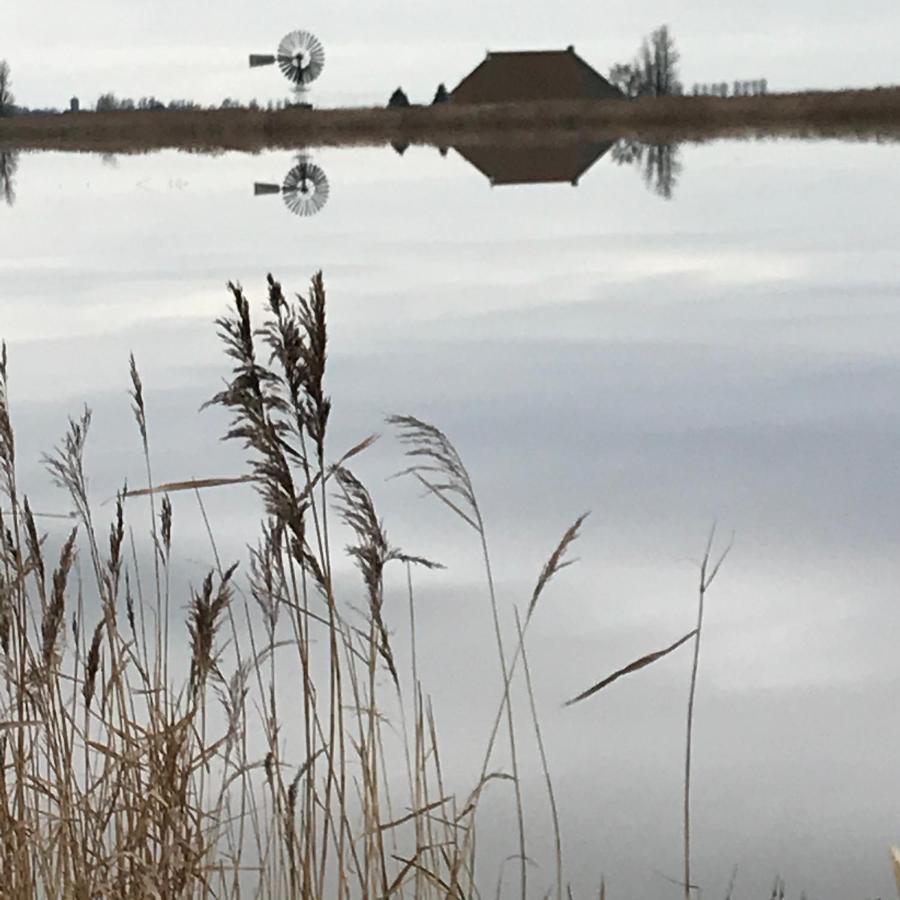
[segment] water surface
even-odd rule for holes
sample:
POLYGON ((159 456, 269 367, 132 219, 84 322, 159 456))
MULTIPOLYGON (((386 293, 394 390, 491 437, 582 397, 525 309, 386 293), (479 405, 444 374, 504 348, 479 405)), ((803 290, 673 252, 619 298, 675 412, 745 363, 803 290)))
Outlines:
MULTIPOLYGON (((669 191, 648 190, 636 165, 615 165, 611 148, 569 183, 490 187, 491 160, 476 167, 451 148, 323 150, 310 155, 330 183, 327 202, 314 216, 294 216, 276 193, 254 193, 254 183, 279 185, 298 160, 290 153, 209 157, 173 154, 111 158, 23 153, 15 177, 15 206, 0 209, 0 333, 8 343, 23 488, 41 511, 67 508, 39 461, 85 401, 95 410, 88 463, 96 502, 106 502, 121 483, 143 484, 142 465, 127 394, 127 354, 135 352, 147 390, 157 480, 239 474, 243 453, 218 441, 226 420, 219 412, 196 413, 228 371, 211 323, 227 305, 226 280, 239 280, 262 310, 266 271, 297 291, 321 267, 329 289, 334 454, 382 426, 383 414, 406 411, 434 421, 454 439, 471 470, 487 520, 502 600, 524 603, 544 559, 576 514, 593 510, 578 546, 579 564, 561 574, 536 617, 529 648, 561 809, 569 874, 585 891, 604 875, 613 897, 670 896, 680 868, 680 797, 689 655, 683 651, 573 709, 560 704, 609 671, 685 633, 693 623, 698 560, 712 522, 735 546, 709 599, 695 732, 695 872, 706 896, 722 896, 737 865, 737 897, 764 897, 776 873, 812 898, 889 896, 887 845, 900 840, 898 747, 900 528, 900 267, 900 178, 894 146, 780 142, 681 147, 669 191)), ((489 611, 472 537, 407 483, 383 480, 402 465, 399 447, 386 435, 355 467, 369 485, 397 545, 448 564, 448 571, 417 579, 421 667, 461 792, 478 762, 497 697, 489 611)), ((249 490, 237 487, 208 495, 211 520, 224 557, 242 558, 259 505, 249 490)), ((199 579, 212 557, 193 498, 176 497, 176 545, 185 579, 199 579)), ((535 887, 551 884, 550 842, 536 759, 526 756, 535 887)), ((490 808, 501 824, 481 841, 498 858, 513 852, 511 805, 490 808)), ((387 616, 402 635, 405 580, 398 570, 388 586, 387 616)))

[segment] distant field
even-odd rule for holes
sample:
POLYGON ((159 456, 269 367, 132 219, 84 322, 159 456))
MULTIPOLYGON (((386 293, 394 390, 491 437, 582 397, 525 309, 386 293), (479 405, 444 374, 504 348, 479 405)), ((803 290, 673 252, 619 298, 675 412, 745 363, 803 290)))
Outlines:
POLYGON ((817 92, 732 98, 692 97, 646 98, 634 101, 591 101, 469 106, 449 104, 434 107, 323 109, 291 109, 275 112, 244 110, 82 113, 40 117, 18 117, 0 120, 0 145, 22 149, 49 149, 124 153, 174 148, 202 151, 263 149, 354 144, 377 145, 395 142, 452 145, 496 140, 499 135, 546 140, 630 138, 655 143, 758 136, 831 137, 895 140, 900 136, 900 86, 859 91, 817 92))

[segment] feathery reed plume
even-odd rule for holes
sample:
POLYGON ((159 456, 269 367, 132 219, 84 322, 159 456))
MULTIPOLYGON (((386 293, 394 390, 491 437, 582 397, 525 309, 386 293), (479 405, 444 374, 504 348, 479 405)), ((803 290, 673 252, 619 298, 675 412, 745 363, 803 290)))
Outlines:
POLYGON ((100 665, 100 648, 103 632, 104 624, 102 620, 95 627, 86 660, 83 686, 82 691, 86 710, 90 709, 95 691, 96 678, 100 665))
POLYGON ((4 575, 0 572, 0 649, 8 659, 10 652, 10 638, 13 615, 13 592, 11 586, 4 575))
POLYGON ((576 560, 563 560, 572 544, 578 538, 581 527, 590 513, 584 513, 565 531, 557 546, 545 563, 536 582, 528 608, 526 616, 526 622, 532 616, 541 595, 551 579, 563 569, 573 564, 576 560))
POLYGON ((278 558, 281 551, 283 536, 283 526, 275 519, 271 519, 262 525, 262 536, 256 548, 250 550, 250 591, 263 616, 267 630, 270 634, 274 633, 278 620, 280 605, 280 590, 278 570, 278 558))
POLYGON ((86 405, 79 419, 69 418, 69 427, 61 442, 51 454, 44 454, 43 461, 55 484, 69 493, 84 524, 90 530, 91 518, 87 495, 87 484, 83 464, 84 450, 92 418, 90 410, 86 405))
POLYGON ((383 523, 377 516, 371 496, 366 488, 347 468, 342 467, 336 470, 336 477, 342 493, 338 508, 342 519, 353 531, 357 538, 357 544, 346 547, 346 552, 355 562, 362 573, 368 596, 370 618, 378 638, 378 651, 385 663, 398 690, 399 679, 387 631, 382 616, 383 590, 383 574, 385 566, 392 561, 399 561, 432 569, 444 568, 439 564, 423 558, 409 555, 390 545, 383 523))
POLYGON ((171 549, 172 527, 172 505, 169 496, 165 495, 162 500, 160 516, 160 530, 165 559, 168 562, 171 549))
POLYGON ((315 444, 320 460, 324 453, 324 439, 332 402, 325 396, 323 384, 327 358, 326 297, 322 272, 317 272, 312 279, 308 297, 297 294, 295 307, 286 301, 281 286, 270 273, 267 277, 269 306, 275 318, 266 323, 261 332, 271 350, 273 360, 277 360, 284 374, 285 401, 292 413, 298 436, 304 428, 315 444))
POLYGON ((143 442, 147 443, 148 438, 147 433, 146 411, 144 403, 142 382, 137 367, 134 355, 130 353, 129 360, 129 369, 132 386, 131 395, 133 402, 132 408, 141 436, 143 442))
POLYGON ((303 518, 308 504, 298 495, 291 469, 291 462, 302 462, 304 454, 288 441, 290 430, 285 417, 290 412, 282 394, 283 378, 276 372, 258 362, 248 301, 239 285, 229 282, 234 304, 234 314, 217 320, 219 335, 226 348, 226 353, 236 362, 231 382, 203 406, 220 405, 232 411, 232 423, 224 439, 242 441, 245 448, 254 452, 249 462, 252 474, 270 515, 285 523, 300 546, 304 544, 303 518))
POLYGON ((229 485, 238 485, 254 482, 253 476, 245 475, 236 477, 222 477, 191 479, 161 483, 138 489, 129 489, 126 495, 130 498, 149 496, 162 493, 167 494, 189 491, 195 492, 200 489, 219 487, 229 485))
POLYGON ((126 615, 132 635, 136 638, 136 622, 135 613, 134 596, 131 590, 130 579, 128 571, 125 571, 125 593, 126 615))
POLYGON ((108 585, 111 596, 117 596, 122 569, 122 548, 125 534, 124 519, 124 500, 127 493, 127 484, 117 496, 116 503, 116 516, 110 527, 109 544, 109 554, 107 562, 107 571, 108 585))
POLYGON ((566 706, 573 705, 597 693, 623 676, 639 670, 655 662, 673 652, 698 634, 694 629, 664 649, 647 654, 619 669, 566 702, 566 706))
POLYGON ((6 343, 2 342, 0 346, 0 463, 4 471, 3 489, 14 503, 15 500, 15 443, 9 408, 8 387, 8 360, 6 343))
POLYGON ((35 572, 41 597, 45 596, 45 570, 42 551, 42 540, 38 533, 34 517, 26 496, 23 503, 23 516, 28 554, 28 568, 35 572))
POLYGON ((218 589, 213 596, 213 572, 207 574, 200 591, 194 591, 190 612, 188 627, 192 651, 190 674, 190 683, 193 696, 198 697, 205 686, 208 675, 216 664, 215 640, 222 616, 231 599, 231 578, 237 568, 236 563, 220 577, 218 589))
POLYGON ((46 671, 54 668, 58 658, 57 647, 64 617, 66 584, 75 556, 75 541, 78 528, 74 528, 60 551, 59 563, 52 576, 52 592, 49 605, 44 612, 41 628, 42 642, 42 660, 46 671))
POLYGON ((468 472, 456 448, 445 434, 438 428, 413 416, 392 415, 387 418, 388 424, 395 427, 399 441, 407 447, 406 455, 416 460, 415 464, 397 473, 395 477, 411 475, 481 535, 483 527, 473 486, 468 472))

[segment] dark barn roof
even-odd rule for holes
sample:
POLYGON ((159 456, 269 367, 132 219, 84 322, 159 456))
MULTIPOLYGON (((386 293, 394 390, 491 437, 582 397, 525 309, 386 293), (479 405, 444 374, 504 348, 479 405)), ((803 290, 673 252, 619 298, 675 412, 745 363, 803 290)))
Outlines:
POLYGON ((460 82, 450 95, 455 103, 500 103, 547 100, 618 99, 624 97, 621 92, 575 53, 574 48, 570 47, 565 51, 488 52, 486 59, 460 82))
POLYGON ((513 185, 561 182, 575 184, 584 173, 614 145, 610 143, 570 144, 541 146, 537 145, 475 145, 455 148, 460 155, 489 179, 492 185, 513 185))

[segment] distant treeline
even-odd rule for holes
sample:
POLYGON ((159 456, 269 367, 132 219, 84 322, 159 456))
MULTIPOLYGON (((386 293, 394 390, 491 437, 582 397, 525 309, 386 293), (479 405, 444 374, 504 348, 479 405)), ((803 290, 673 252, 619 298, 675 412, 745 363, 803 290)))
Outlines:
POLYGON ((731 86, 726 82, 707 84, 694 83, 692 90, 693 96, 717 96, 721 97, 760 96, 768 93, 768 84, 765 78, 748 81, 734 81, 731 86))
POLYGON ((254 98, 246 103, 227 97, 218 104, 203 105, 187 99, 175 99, 165 102, 151 95, 143 97, 136 101, 130 98, 120 98, 110 91, 98 97, 93 109, 98 112, 123 111, 164 111, 232 109, 266 110, 271 111, 280 110, 294 105, 290 101, 278 100, 269 100, 264 105, 254 98))
POLYGON ((0 59, 0 116, 10 117, 15 116, 58 115, 63 113, 89 111, 103 112, 122 111, 194 111, 224 109, 238 109, 277 111, 296 105, 284 100, 270 101, 264 104, 254 99, 247 103, 231 98, 226 98, 219 104, 204 105, 188 99, 173 99, 166 102, 153 95, 145 96, 136 99, 118 96, 112 92, 101 94, 92 105, 83 107, 76 96, 70 99, 68 108, 62 110, 55 107, 33 108, 16 105, 10 87, 9 67, 0 59))

